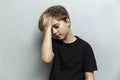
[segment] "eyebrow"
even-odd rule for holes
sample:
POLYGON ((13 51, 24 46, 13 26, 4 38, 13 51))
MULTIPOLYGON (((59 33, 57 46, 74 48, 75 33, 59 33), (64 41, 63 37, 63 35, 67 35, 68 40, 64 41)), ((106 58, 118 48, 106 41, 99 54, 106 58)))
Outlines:
POLYGON ((55 23, 53 26, 59 25, 59 23, 55 23))

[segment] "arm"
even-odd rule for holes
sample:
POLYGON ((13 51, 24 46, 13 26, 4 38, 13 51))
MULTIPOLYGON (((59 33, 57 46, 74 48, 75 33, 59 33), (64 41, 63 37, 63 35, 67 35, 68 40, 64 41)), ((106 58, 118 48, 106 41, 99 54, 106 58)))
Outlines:
POLYGON ((85 72, 85 80, 94 80, 94 72, 85 72))
POLYGON ((54 55, 53 51, 52 50, 52 41, 51 30, 52 26, 48 26, 44 31, 44 36, 41 49, 41 57, 43 62, 47 63, 51 63, 53 59, 54 55))

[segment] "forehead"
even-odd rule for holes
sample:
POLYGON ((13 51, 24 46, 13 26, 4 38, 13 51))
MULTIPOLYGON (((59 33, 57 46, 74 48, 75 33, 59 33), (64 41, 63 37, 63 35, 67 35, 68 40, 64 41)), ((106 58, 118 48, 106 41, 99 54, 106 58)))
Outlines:
POLYGON ((58 20, 54 18, 52 20, 52 25, 61 24, 59 23, 64 22, 62 20, 58 20))
POLYGON ((59 23, 59 21, 58 20, 53 18, 52 21, 52 25, 57 24, 55 23, 59 23))

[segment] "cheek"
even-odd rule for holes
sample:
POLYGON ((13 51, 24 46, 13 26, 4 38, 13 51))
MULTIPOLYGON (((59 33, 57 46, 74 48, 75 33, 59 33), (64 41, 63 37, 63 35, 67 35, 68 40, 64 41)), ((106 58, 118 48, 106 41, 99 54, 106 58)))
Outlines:
POLYGON ((68 26, 67 26, 64 24, 63 23, 60 27, 58 32, 62 35, 65 35, 68 31, 68 26))
POLYGON ((61 31, 61 35, 63 35, 63 36, 67 34, 68 30, 67 28, 62 28, 61 31))

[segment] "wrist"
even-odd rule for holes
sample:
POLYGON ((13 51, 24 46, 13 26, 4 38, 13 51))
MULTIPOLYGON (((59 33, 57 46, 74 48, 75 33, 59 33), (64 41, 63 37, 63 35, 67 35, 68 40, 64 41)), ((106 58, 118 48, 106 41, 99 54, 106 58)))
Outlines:
POLYGON ((45 28, 44 31, 45 32, 49 32, 50 31, 51 33, 51 28, 52 30, 51 26, 49 26, 45 28))

